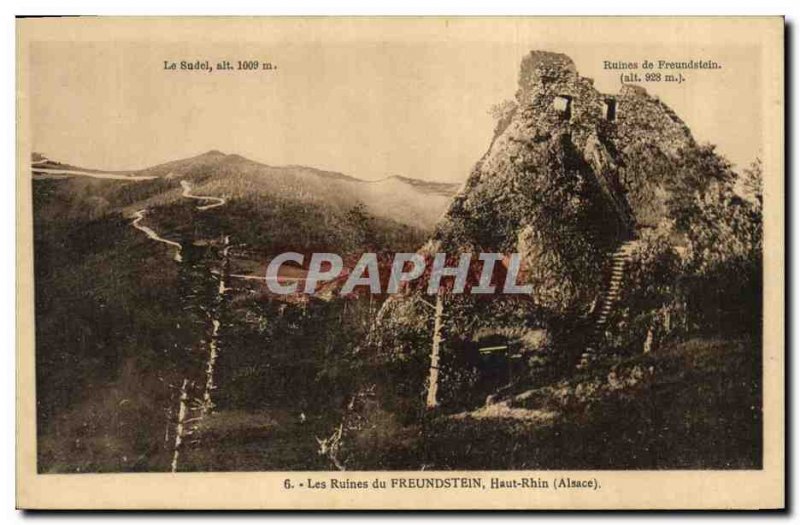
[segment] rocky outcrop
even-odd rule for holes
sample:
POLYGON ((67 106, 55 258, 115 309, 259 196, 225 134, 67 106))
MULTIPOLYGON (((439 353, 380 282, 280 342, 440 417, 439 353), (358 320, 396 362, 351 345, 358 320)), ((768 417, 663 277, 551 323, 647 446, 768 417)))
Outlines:
MULTIPOLYGON (((667 220, 670 188, 681 175, 673 159, 684 149, 697 147, 687 127, 667 106, 640 87, 625 85, 614 95, 597 92, 591 79, 580 76, 570 58, 562 54, 534 50, 522 60, 518 89, 513 102, 504 104, 491 144, 437 226, 433 239, 421 251, 522 253, 524 279, 534 290, 527 302, 500 308, 501 315, 475 300, 460 296, 444 326, 445 338, 468 339, 478 330, 501 325, 557 332, 584 317, 607 295, 609 257, 621 244, 636 237, 641 230, 667 220)), ((424 340, 430 315, 425 306, 415 307, 415 296, 388 300, 378 321, 381 345, 397 354, 419 352, 413 340, 424 340)))

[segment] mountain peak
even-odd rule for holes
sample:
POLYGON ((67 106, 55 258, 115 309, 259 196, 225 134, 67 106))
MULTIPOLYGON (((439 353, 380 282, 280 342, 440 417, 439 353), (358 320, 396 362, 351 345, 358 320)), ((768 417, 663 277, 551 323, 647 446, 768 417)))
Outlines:
POLYGON ((218 150, 214 149, 212 149, 198 156, 203 157, 215 157, 226 156, 226 154, 218 150))

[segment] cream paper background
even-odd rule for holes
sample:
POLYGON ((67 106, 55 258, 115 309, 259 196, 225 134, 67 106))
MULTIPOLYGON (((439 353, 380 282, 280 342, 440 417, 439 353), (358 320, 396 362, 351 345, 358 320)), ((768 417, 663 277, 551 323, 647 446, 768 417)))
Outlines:
MULTIPOLYGON (((783 18, 392 18, 110 18, 18 20, 17 77, 17 255, 17 506, 26 508, 394 509, 510 509, 775 508, 784 506, 784 169, 783 18), (33 46, 76 48, 93 42, 113 46, 178 46, 187 58, 209 56, 214 46, 229 49, 279 49, 293 42, 320 46, 417 45, 475 48, 490 46, 517 51, 508 58, 515 72, 522 54, 531 49, 557 50, 573 57, 582 76, 594 77, 601 91, 615 92, 602 83, 613 82, 619 72, 600 72, 601 60, 698 56, 723 62, 725 73, 690 71, 692 80, 680 86, 647 85, 648 91, 664 98, 688 124, 698 140, 719 144, 721 152, 742 166, 744 159, 758 156, 763 160, 765 229, 764 272, 764 469, 759 471, 712 471, 444 472, 305 472, 36 475, 35 391, 31 182, 28 166, 36 120, 43 107, 69 103, 62 92, 31 83, 33 46), (373 481, 377 478, 461 476, 509 479, 527 475, 552 480, 556 477, 597 478, 602 488, 596 491, 510 490, 334 490, 284 489, 284 481, 344 479, 373 481), (717 111, 726 104, 735 106, 748 127, 717 111)), ((81 71, 87 87, 99 81, 92 71, 81 71)), ((327 161, 347 164, 347 153, 327 161)), ((462 162, 471 163, 469 144, 461 145, 467 152, 462 162)), ((157 98, 159 93, 140 92, 142 99, 157 98)), ((98 158, 111 162, 98 143, 98 158)), ((480 63, 491 76, 493 63, 480 63)), ((100 168, 90 160, 79 164, 100 168)), ((347 172, 348 165, 332 166, 347 172)), ((495 93, 484 93, 488 101, 495 93)))

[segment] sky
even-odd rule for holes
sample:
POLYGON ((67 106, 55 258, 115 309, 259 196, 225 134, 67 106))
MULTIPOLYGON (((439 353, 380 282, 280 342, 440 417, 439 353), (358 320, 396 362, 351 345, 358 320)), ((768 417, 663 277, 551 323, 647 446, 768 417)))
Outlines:
POLYGON ((520 60, 531 48, 563 52, 572 57, 581 75, 594 78, 597 89, 614 94, 620 87, 619 71, 603 70, 603 60, 640 60, 644 58, 710 58, 724 64, 721 71, 691 71, 685 84, 648 84, 648 91, 668 103, 689 126, 698 140, 717 144, 720 152, 740 167, 749 164, 762 150, 761 79, 753 71, 758 49, 730 44, 700 48, 658 44, 645 45, 581 43, 544 36, 523 38, 518 36, 505 40, 476 38, 449 41, 393 40, 324 41, 315 39, 260 43, 201 43, 144 41, 32 42, 29 55, 31 142, 34 149, 55 160, 92 168, 115 170, 138 169, 216 149, 273 165, 299 164, 341 172, 364 179, 379 179, 393 174, 449 182, 462 182, 489 145, 494 125, 489 108, 515 94, 520 60), (212 62, 252 58, 277 64, 277 71, 192 72, 164 70, 163 61, 206 60, 212 62))

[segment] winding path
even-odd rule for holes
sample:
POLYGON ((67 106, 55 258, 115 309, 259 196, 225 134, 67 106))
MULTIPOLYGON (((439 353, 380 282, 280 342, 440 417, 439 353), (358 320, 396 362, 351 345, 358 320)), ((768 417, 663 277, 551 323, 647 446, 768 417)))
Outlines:
POLYGON ((303 282, 308 279, 304 277, 292 277, 279 275, 271 278, 267 279, 266 275, 258 275, 236 274, 230 274, 229 277, 248 280, 265 281, 271 281, 280 283, 283 282, 303 282))
MULTIPOLYGON (((174 258, 177 262, 182 262, 181 252, 183 247, 177 242, 166 239, 160 236, 152 229, 140 223, 147 213, 147 209, 142 209, 135 212, 132 224, 135 228, 145 233, 150 239, 170 245, 178 249, 174 258)), ((195 195, 191 193, 192 187, 190 183, 184 179, 180 181, 182 189, 181 197, 202 201, 211 201, 210 203, 197 206, 196 209, 200 211, 204 211, 218 207, 227 203, 227 199, 220 197, 195 195)), ((250 280, 266 281, 265 276, 257 275, 231 274, 231 278, 250 280)), ((301 278, 281 277, 280 279, 286 281, 301 281, 305 279, 301 278)))
POLYGON ((212 196, 200 196, 191 194, 192 187, 190 183, 182 179, 180 183, 183 189, 182 196, 187 198, 204 201, 213 201, 212 203, 200 206, 197 206, 197 209, 203 211, 224 205, 226 203, 226 199, 212 196))
POLYGON ((147 209, 143 209, 135 212, 134 216, 135 218, 132 224, 133 227, 143 232, 151 239, 177 248, 174 258, 175 261, 182 262, 182 257, 181 255, 182 247, 180 243, 160 237, 155 231, 148 227, 139 223, 144 219, 147 209))
MULTIPOLYGON (((215 388, 214 379, 215 366, 218 356, 218 337, 221 324, 219 319, 212 315, 211 319, 212 327, 212 334, 208 345, 209 353, 205 369, 205 385, 202 400, 190 400, 188 390, 190 383, 188 378, 183 379, 180 394, 178 416, 176 426, 172 460, 170 466, 172 472, 178 472, 180 454, 184 445, 184 440, 196 432, 199 423, 213 409, 212 393, 215 388)), ((141 224, 147 212, 147 208, 135 211, 132 226, 143 232, 151 239, 177 248, 174 258, 177 262, 182 262, 182 247, 180 243, 166 239, 160 236, 152 229, 141 224)), ((211 203, 195 207, 198 211, 203 211, 224 205, 227 201, 223 197, 199 196, 191 194, 192 187, 189 182, 181 180, 182 197, 211 203)), ((221 275, 217 293, 222 297, 227 289, 224 277, 221 275)), ((230 238, 225 236, 224 255, 227 259, 230 247, 230 238)))
MULTIPOLYGON (((182 257, 181 255, 182 247, 180 243, 166 239, 160 236, 152 229, 141 224, 148 209, 142 209, 135 212, 132 226, 137 229, 144 232, 150 239, 170 245, 177 248, 174 260, 178 262, 182 262, 182 257)), ((182 180, 181 183, 183 197, 203 201, 212 201, 212 203, 200 206, 196 206, 198 210, 203 211, 224 205, 227 201, 223 198, 210 196, 199 196, 191 194, 192 187, 189 182, 182 180)), ((155 177, 142 177, 138 178, 130 177, 114 177, 103 174, 103 176, 86 174, 88 176, 96 176, 100 178, 124 178, 130 180, 143 180, 155 177)))
POLYGON ((157 178, 156 176, 128 175, 120 173, 98 172, 88 172, 76 170, 47 168, 41 168, 34 165, 32 170, 35 174, 39 173, 49 175, 73 175, 101 179, 136 181, 152 180, 157 178))

